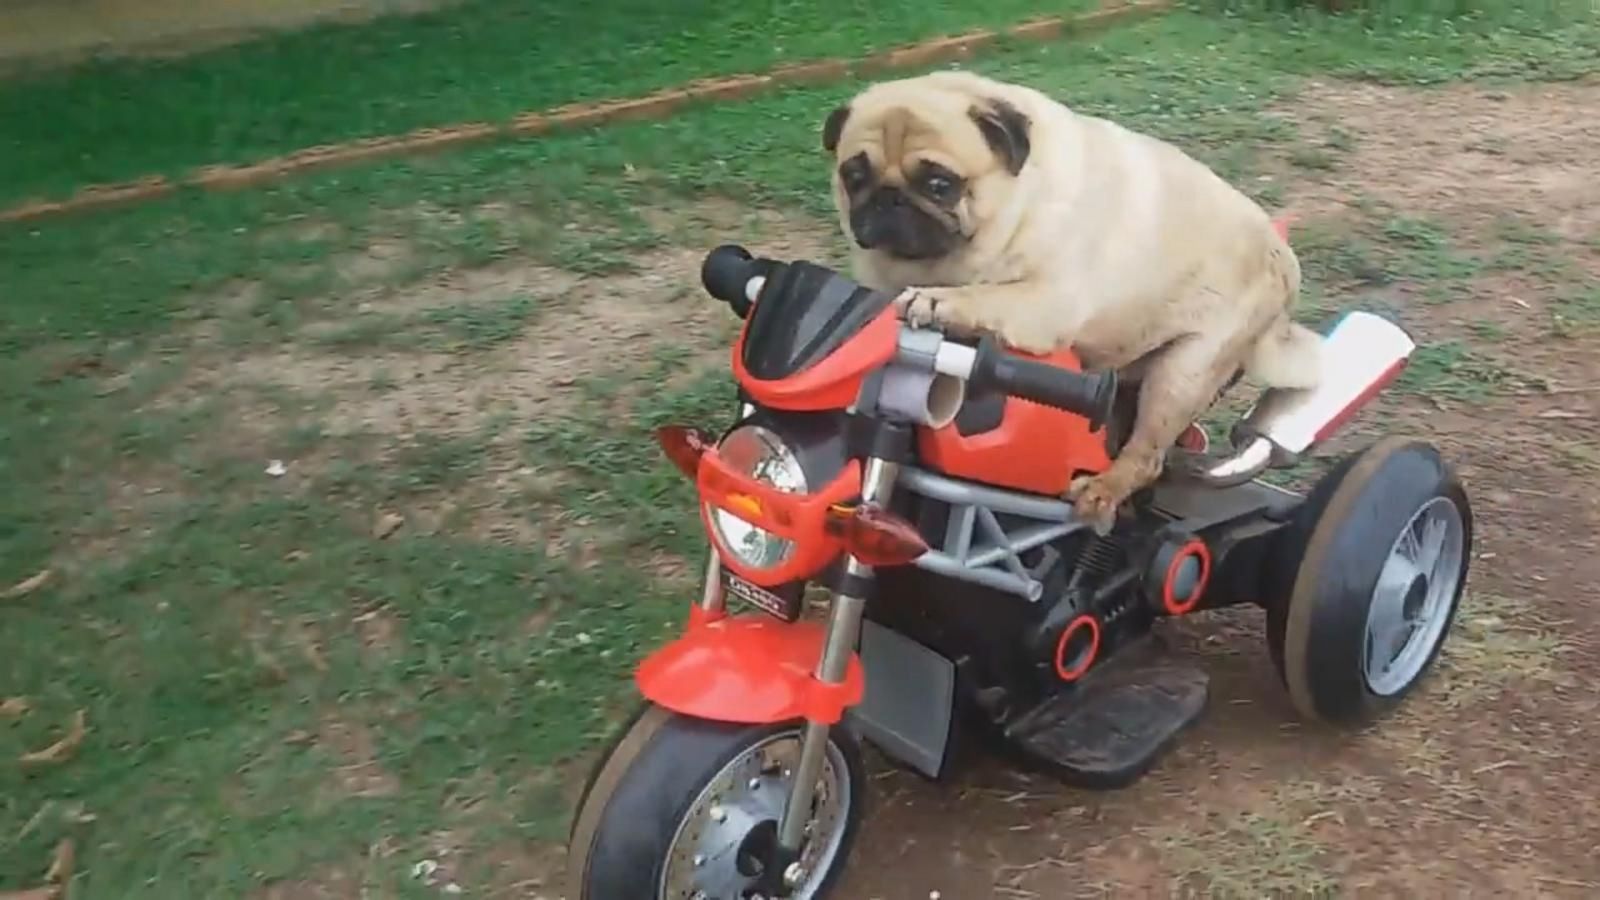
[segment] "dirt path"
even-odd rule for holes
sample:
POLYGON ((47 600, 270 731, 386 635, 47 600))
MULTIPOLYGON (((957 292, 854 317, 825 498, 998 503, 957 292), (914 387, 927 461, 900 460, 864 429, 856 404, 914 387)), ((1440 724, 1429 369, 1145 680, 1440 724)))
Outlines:
POLYGON ((1209 888, 1215 896, 1303 893, 1334 887, 1365 896, 1595 896, 1600 893, 1600 819, 1596 761, 1572 749, 1600 742, 1599 702, 1585 686, 1600 673, 1589 643, 1600 616, 1588 593, 1600 577, 1595 547, 1600 508, 1593 427, 1600 410, 1600 343, 1589 330, 1600 272, 1600 131, 1594 121, 1600 90, 1591 85, 1500 93, 1465 89, 1420 93, 1364 87, 1320 87, 1295 108, 1312 133, 1319 124, 1356 135, 1357 146, 1333 173, 1293 189, 1287 206, 1304 216, 1340 215, 1352 205, 1381 201, 1402 216, 1431 219, 1486 246, 1513 221, 1541 230, 1539 246, 1566 248, 1557 278, 1520 271, 1482 274, 1453 302, 1427 305, 1420 281, 1389 289, 1399 318, 1426 341, 1471 340, 1476 356, 1451 376, 1467 379, 1498 373, 1548 382, 1558 393, 1537 396, 1397 397, 1358 426, 1369 437, 1385 429, 1428 435, 1445 448, 1470 483, 1478 531, 1470 588, 1443 672, 1398 715, 1365 734, 1329 734, 1298 725, 1264 651, 1259 614, 1242 612, 1169 628, 1179 647, 1213 675, 1211 714, 1145 782, 1118 794, 1072 791, 992 765, 939 789, 897 771, 880 774, 876 804, 841 896, 850 898, 1168 896, 1209 888))

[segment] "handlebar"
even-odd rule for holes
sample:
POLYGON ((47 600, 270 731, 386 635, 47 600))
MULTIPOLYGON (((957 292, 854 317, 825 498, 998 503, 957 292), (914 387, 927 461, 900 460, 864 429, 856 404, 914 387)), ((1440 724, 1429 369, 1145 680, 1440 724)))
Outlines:
POLYGON ((1021 358, 1004 350, 993 337, 985 337, 980 341, 969 380, 972 384, 993 386, 1008 394, 1087 417, 1091 431, 1097 429, 1111 416, 1117 388, 1115 372, 1077 372, 1043 362, 1021 358))
POLYGON ((702 285, 711 296, 728 303, 741 318, 747 317, 761 286, 751 284, 758 278, 764 278, 771 264, 767 261, 755 259, 746 249, 737 245, 722 245, 711 251, 704 260, 701 271, 702 285))
MULTIPOLYGON (((1086 417, 1092 429, 1097 429, 1110 417, 1117 386, 1115 372, 1079 372, 1009 354, 993 337, 984 337, 975 349, 965 344, 941 339, 937 349, 935 366, 939 371, 966 381, 976 387, 992 387, 1007 394, 1086 417)), ((756 258, 738 245, 721 245, 709 253, 701 268, 701 280, 709 295, 728 303, 741 318, 748 316, 777 261, 756 258)))

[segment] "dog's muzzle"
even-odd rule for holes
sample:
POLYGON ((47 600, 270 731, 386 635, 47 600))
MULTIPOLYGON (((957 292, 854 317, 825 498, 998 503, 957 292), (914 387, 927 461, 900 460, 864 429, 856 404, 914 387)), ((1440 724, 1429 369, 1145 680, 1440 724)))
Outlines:
POLYGON ((881 188, 852 210, 850 218, 851 232, 861 249, 880 249, 897 258, 912 260, 930 259, 945 255, 954 247, 959 237, 947 224, 909 200, 897 189, 881 188))

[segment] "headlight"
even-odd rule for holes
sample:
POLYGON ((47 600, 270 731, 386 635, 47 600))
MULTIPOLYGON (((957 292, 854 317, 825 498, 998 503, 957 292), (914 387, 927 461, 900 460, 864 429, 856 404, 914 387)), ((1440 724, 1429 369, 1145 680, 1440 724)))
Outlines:
MULTIPOLYGON (((809 487, 799 460, 775 432, 757 425, 743 425, 730 432, 718 446, 718 454, 732 468, 787 493, 806 493, 809 487)), ((773 568, 786 562, 794 551, 794 543, 749 523, 724 509, 713 509, 710 517, 719 543, 741 563, 755 569, 773 568)))

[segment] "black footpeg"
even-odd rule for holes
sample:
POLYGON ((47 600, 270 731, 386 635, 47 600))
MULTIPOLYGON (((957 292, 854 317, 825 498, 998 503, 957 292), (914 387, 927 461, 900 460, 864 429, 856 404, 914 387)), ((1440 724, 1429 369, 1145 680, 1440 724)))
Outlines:
POLYGON ((1007 727, 1007 736, 1021 750, 1075 786, 1110 790, 1130 785, 1148 771, 1182 731, 1199 719, 1208 700, 1208 675, 1196 668, 1165 660, 1152 660, 1136 651, 1109 659, 1074 687, 1048 699, 1007 727))

